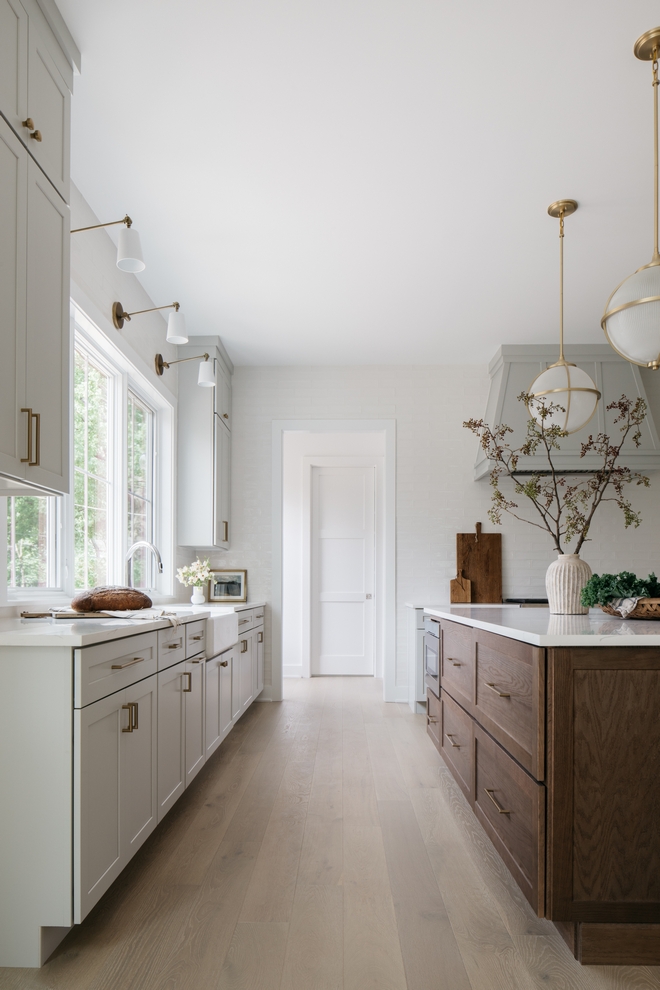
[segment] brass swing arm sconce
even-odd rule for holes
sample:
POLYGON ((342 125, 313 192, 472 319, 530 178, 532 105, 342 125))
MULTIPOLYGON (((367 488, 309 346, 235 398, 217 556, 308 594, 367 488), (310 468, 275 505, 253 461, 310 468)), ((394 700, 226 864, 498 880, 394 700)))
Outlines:
POLYGON ((71 234, 114 225, 124 224, 130 229, 133 221, 128 214, 122 219, 120 220, 97 224, 74 229, 70 231, 71 234))
POLYGON ((177 301, 163 306, 150 308, 140 311, 135 311, 132 313, 125 312, 121 303, 117 301, 113 303, 112 312, 113 323, 116 329, 122 329, 125 321, 129 322, 133 316, 156 311, 173 308, 178 314, 180 305, 177 301))
POLYGON ((158 376, 162 376, 165 368, 169 368, 174 364, 187 362, 196 360, 201 361, 208 362, 211 356, 207 353, 203 354, 176 360, 168 362, 164 360, 162 354, 159 353, 155 355, 155 369, 158 376))

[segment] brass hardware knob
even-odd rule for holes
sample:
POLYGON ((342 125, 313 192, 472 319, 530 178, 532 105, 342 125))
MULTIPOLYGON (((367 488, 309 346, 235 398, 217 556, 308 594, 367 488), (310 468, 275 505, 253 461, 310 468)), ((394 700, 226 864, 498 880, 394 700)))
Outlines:
POLYGON ((228 666, 228 662, 226 659, 225 661, 222 661, 218 664, 221 666, 226 667, 228 666))
POLYGON ((485 792, 489 798, 496 808, 499 814, 505 814, 510 815, 512 811, 502 808, 502 807, 494 796, 494 790, 492 789, 485 788, 485 792))
POLYGON ((229 419, 229 417, 227 413, 223 413, 223 418, 228 419, 229 419))
POLYGON ((509 693, 499 691, 496 687, 494 683, 490 682, 485 682, 485 685, 500 697, 505 698, 509 698, 511 697, 509 693))
POLYGON ((34 130, 34 123, 32 118, 28 117, 27 119, 22 122, 22 126, 30 130, 34 130))
POLYGON ((34 130, 30 135, 30 137, 38 142, 42 142, 42 136, 40 131, 38 130, 34 130))

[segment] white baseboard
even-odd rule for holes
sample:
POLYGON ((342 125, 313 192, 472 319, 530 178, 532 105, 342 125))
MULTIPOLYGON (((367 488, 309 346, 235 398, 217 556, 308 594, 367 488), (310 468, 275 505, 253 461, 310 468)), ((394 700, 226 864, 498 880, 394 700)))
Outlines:
POLYGON ((283 677, 294 677, 299 678, 303 676, 302 669, 302 665, 289 665, 283 664, 282 671, 283 677))

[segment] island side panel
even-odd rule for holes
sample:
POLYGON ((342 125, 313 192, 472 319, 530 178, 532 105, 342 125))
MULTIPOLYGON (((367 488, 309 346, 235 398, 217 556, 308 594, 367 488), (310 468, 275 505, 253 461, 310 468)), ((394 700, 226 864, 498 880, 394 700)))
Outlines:
POLYGON ((70 647, 0 647, 0 784, 2 796, 2 824, 3 844, 0 853, 0 966, 37 967, 41 965, 41 927, 67 928, 72 925, 72 754, 73 745, 72 704, 72 652, 70 647))

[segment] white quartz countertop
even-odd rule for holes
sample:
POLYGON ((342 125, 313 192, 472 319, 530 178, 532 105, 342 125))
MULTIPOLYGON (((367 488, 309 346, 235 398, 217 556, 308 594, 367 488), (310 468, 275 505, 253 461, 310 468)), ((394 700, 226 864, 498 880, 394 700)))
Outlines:
POLYGON ((267 603, 263 601, 250 601, 246 603, 238 603, 234 604, 226 602, 206 602, 202 605, 195 605, 183 603, 178 603, 172 606, 164 606, 165 608, 180 609, 189 609, 195 612, 205 611, 212 614, 232 612, 261 607, 265 607, 267 603))
MULTIPOLYGON (((0 619, 0 647, 31 646, 49 646, 80 647, 169 627, 171 623, 167 618, 147 619, 118 619, 108 618, 71 620, 50 618, 34 619, 0 619)), ((178 606, 165 606, 166 611, 175 611, 180 622, 184 623, 210 617, 211 613, 209 609, 178 606)))
POLYGON ((591 609, 588 615, 554 615, 546 608, 522 608, 493 605, 489 607, 453 606, 428 607, 424 609, 426 614, 446 619, 542 647, 562 647, 577 646, 586 647, 609 646, 660 646, 660 621, 615 618, 604 613, 599 609, 591 609))

